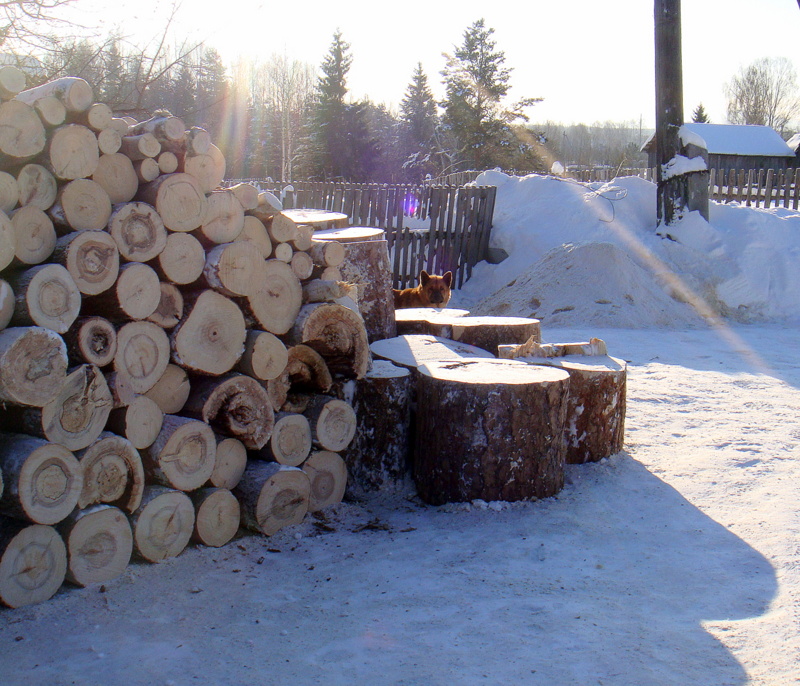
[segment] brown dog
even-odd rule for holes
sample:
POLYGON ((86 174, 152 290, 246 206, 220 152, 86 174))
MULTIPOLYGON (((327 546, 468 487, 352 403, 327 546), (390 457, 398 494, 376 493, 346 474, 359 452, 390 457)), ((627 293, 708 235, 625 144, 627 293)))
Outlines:
POLYGON ((393 289, 395 309, 424 307, 441 308, 445 307, 450 299, 452 279, 452 272, 448 271, 443 275, 429 275, 424 269, 419 276, 419 285, 415 288, 408 288, 401 290, 393 289))

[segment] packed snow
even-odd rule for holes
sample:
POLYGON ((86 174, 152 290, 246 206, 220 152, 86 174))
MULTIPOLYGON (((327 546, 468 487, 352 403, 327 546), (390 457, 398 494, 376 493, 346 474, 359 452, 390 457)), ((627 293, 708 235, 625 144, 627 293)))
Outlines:
POLYGON ((625 450, 599 463, 567 466, 567 484, 558 496, 534 502, 474 502, 431 507, 419 502, 410 483, 361 501, 344 503, 269 538, 245 533, 220 550, 196 546, 158 565, 133 563, 122 577, 96 588, 65 588, 43 605, 0 611, 0 683, 64 685, 308 684, 449 686, 453 684, 616 685, 780 685, 798 682, 800 657, 800 481, 796 477, 800 449, 800 350, 798 330, 800 212, 713 204, 709 223, 692 214, 657 235, 654 186, 638 178, 622 178, 600 186, 541 176, 514 178, 490 171, 481 181, 499 185, 493 242, 510 256, 499 265, 481 264, 450 304, 482 313, 540 317, 545 342, 605 339, 610 354, 629 363, 625 450))

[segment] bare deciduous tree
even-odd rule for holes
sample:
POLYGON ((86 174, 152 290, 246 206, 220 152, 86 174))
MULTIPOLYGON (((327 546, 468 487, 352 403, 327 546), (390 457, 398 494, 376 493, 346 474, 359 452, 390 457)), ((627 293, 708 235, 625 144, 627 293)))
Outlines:
POLYGON ((64 21, 60 15, 60 10, 74 1, 72 0, 1 0, 0 5, 0 46, 7 43, 27 45, 39 45, 46 39, 53 24, 64 21))
POLYGON ((735 124, 763 125, 770 126, 782 134, 790 121, 800 110, 796 74, 793 64, 786 58, 762 58, 741 69, 726 86, 726 93, 728 100, 727 116, 730 123, 735 124))

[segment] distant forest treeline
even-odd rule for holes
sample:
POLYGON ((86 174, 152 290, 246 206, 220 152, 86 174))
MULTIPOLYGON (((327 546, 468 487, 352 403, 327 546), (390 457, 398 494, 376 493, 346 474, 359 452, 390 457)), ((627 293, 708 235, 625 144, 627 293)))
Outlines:
POLYGON ((29 73, 31 86, 64 75, 84 77, 94 88, 96 99, 111 106, 117 114, 145 118, 162 108, 184 119, 186 125, 206 128, 225 155, 230 178, 270 177, 276 180, 343 180, 357 182, 414 182, 460 170, 496 168, 530 171, 548 171, 556 160, 566 167, 641 167, 646 161, 639 148, 649 134, 633 122, 565 126, 551 122, 533 125, 529 121, 539 97, 508 102, 511 70, 492 38, 493 31, 480 19, 465 30, 462 44, 454 48, 441 75, 445 98, 436 100, 420 64, 414 71, 397 112, 367 99, 355 101, 348 96, 347 75, 354 58, 340 31, 336 32, 323 62, 317 67, 276 54, 262 62, 241 62, 227 68, 217 51, 202 44, 168 48, 164 39, 148 49, 135 49, 115 34, 102 41, 77 39, 55 43, 44 53, 32 55, 6 49, 5 61, 15 60, 29 73))

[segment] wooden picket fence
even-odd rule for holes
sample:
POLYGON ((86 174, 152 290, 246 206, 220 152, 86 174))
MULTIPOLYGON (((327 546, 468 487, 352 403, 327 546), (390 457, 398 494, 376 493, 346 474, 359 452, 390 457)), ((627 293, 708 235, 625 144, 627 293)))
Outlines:
POLYGON ((783 207, 797 210, 800 205, 800 169, 769 170, 729 170, 711 169, 709 175, 709 198, 721 202, 738 202, 747 206, 760 207, 783 207))
POLYGON ((472 186, 334 183, 316 182, 277 183, 260 179, 231 179, 224 182, 227 186, 246 181, 265 191, 270 191, 282 200, 284 208, 322 209, 347 214, 351 226, 377 227, 385 231, 392 263, 394 288, 403 288, 416 285, 419 271, 424 269, 430 273, 453 272, 455 287, 459 287, 471 276, 474 265, 486 258, 488 248, 497 188, 488 186, 472 186))

